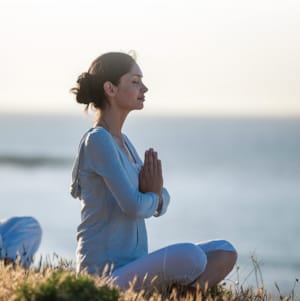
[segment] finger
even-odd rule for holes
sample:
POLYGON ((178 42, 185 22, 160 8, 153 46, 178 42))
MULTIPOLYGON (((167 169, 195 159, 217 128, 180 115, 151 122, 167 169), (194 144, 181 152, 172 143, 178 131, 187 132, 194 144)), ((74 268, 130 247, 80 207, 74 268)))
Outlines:
POLYGON ((153 170, 154 172, 153 165, 153 155, 152 151, 150 151, 148 157, 148 161, 147 168, 151 176, 152 174, 153 176, 153 170))
POLYGON ((153 162, 153 170, 155 174, 157 174, 158 168, 158 167, 157 152, 153 152, 152 154, 153 162))
POLYGON ((149 151, 146 151, 145 155, 144 166, 143 165, 144 171, 148 171, 149 167, 148 168, 149 164, 149 151))
POLYGON ((144 165, 146 163, 148 155, 148 150, 146 150, 144 156, 144 165))
POLYGON ((157 160, 157 168, 158 172, 162 177, 162 165, 161 160, 157 160))
POLYGON ((147 152, 147 160, 149 161, 151 159, 153 150, 152 148, 149 148, 147 152))

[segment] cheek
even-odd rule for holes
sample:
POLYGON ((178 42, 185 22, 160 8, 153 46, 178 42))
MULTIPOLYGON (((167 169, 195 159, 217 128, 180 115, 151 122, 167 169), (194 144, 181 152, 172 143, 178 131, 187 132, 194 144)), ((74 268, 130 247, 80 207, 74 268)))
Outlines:
POLYGON ((120 94, 119 92, 118 101, 121 106, 128 107, 128 106, 130 107, 136 100, 138 96, 138 91, 137 93, 136 89, 132 89, 128 88, 129 89, 124 89, 120 94))
POLYGON ((124 93, 126 95, 129 97, 136 97, 138 93, 137 89, 131 88, 129 88, 125 90, 124 93))

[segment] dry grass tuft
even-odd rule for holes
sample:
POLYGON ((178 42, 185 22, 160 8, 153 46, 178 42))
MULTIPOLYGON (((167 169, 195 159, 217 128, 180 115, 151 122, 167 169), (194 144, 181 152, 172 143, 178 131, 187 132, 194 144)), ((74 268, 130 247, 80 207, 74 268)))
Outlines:
MULTIPOLYGON (((17 264, 4 265, 4 263, 0 261, 0 301, 43 301, 47 300, 56 301, 61 301, 70 300, 75 301, 88 300, 115 301, 119 300, 124 301, 161 301, 165 300, 176 301, 259 301, 278 300, 278 298, 272 298, 263 287, 256 289, 240 287, 237 282, 230 288, 220 285, 212 289, 207 289, 202 293, 199 288, 190 288, 182 287, 177 285, 163 290, 155 289, 148 290, 134 291, 133 286, 125 292, 121 292, 115 287, 109 285, 104 277, 93 277, 86 275, 76 276, 73 262, 65 260, 54 254, 52 258, 48 257, 39 261, 36 265, 31 268, 26 270, 22 268, 17 264)), ((293 293, 286 297, 280 295, 279 300, 292 301, 297 300, 293 293)))

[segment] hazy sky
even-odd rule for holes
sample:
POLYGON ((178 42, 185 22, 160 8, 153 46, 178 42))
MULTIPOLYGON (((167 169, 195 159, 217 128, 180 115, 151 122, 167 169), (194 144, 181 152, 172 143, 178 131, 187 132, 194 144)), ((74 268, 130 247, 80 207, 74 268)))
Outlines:
POLYGON ((138 60, 144 74, 144 81, 150 90, 146 96, 145 111, 152 113, 236 114, 281 115, 300 115, 300 0, 235 0, 121 0, 117 1, 107 0, 0 0, 0 84, 0 112, 47 112, 72 113, 82 111, 83 107, 75 103, 74 98, 68 91, 75 83, 77 76, 88 68, 93 59, 104 52, 111 51, 128 51, 133 49, 137 52, 138 60))

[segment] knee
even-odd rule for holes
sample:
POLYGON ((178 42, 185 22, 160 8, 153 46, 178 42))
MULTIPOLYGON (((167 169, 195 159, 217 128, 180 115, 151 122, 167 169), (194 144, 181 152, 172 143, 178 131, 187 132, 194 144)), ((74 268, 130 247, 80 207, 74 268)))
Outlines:
POLYGON ((187 266, 188 266, 190 270, 188 282, 189 283, 200 276, 205 270, 207 265, 207 256, 204 251, 200 249, 200 248, 193 244, 189 244, 191 245, 187 248, 187 266))
POLYGON ((196 245, 191 243, 185 243, 184 246, 183 250, 185 258, 186 265, 190 268, 194 270, 194 272, 198 275, 202 273, 205 269, 207 264, 207 257, 205 253, 196 245))
POLYGON ((22 216, 24 228, 29 232, 27 233, 32 233, 32 235, 35 235, 37 239, 40 239, 42 235, 42 229, 40 223, 34 217, 30 216, 24 216, 23 218, 22 216))
POLYGON ((22 244, 29 248, 37 249, 39 246, 41 242, 42 238, 42 229, 40 223, 34 217, 28 216, 22 216, 24 217, 19 217, 19 219, 17 223, 16 224, 16 230, 15 234, 19 237, 20 240, 24 240, 22 244))
POLYGON ((167 264, 172 267, 171 272, 176 278, 175 280, 183 284, 189 283, 201 275, 204 271, 206 267, 207 263, 207 258, 205 253, 197 245, 190 243, 180 243, 182 244, 177 244, 168 248, 167 257, 167 264))
POLYGON ((31 236, 35 237, 38 239, 40 239, 42 235, 42 229, 39 223, 34 217, 28 216, 20 216, 16 217, 12 217, 6 220, 2 223, 2 233, 4 237, 12 235, 19 235, 23 236, 25 234, 31 234, 31 236))

